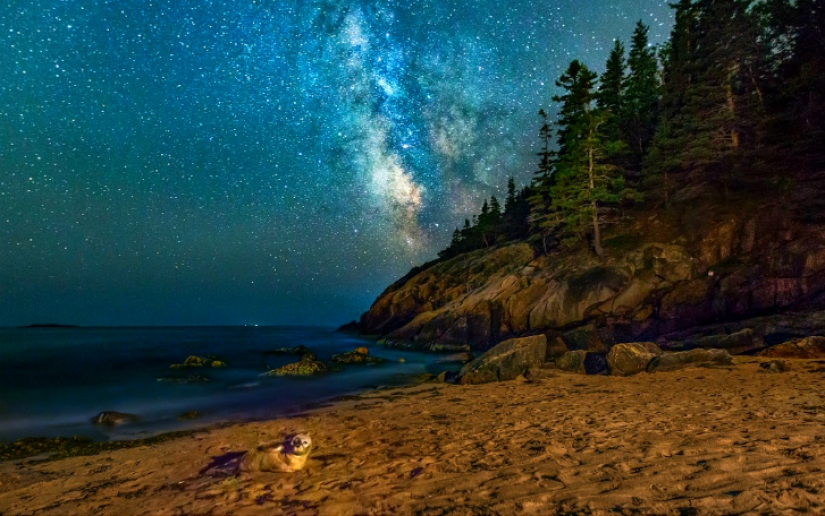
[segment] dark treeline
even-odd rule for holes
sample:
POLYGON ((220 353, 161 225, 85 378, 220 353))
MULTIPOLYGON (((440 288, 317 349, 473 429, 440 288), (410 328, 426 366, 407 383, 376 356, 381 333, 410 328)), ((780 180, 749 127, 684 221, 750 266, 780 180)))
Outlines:
POLYGON ((825 0, 681 0, 673 5, 676 20, 669 40, 657 50, 648 43, 648 28, 639 21, 631 38, 629 50, 617 39, 601 77, 575 59, 556 83, 562 93, 552 99, 560 108, 556 122, 549 122, 545 110, 540 110, 538 167, 531 184, 517 192, 511 177, 503 212, 495 196, 484 203, 481 213, 455 231, 450 247, 438 254, 442 259, 510 240, 529 238, 546 253, 556 248, 585 245, 602 258, 601 232, 620 207, 642 202, 655 206, 667 206, 674 192, 689 185, 711 184, 721 192, 778 186, 822 171, 825 142, 825 0))

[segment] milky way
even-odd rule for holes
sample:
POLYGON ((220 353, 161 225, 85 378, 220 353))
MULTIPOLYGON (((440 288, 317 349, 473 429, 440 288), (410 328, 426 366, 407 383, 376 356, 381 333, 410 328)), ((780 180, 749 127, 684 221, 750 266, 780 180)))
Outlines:
POLYGON ((665 41, 673 18, 666 1, 472 0, 395 2, 317 1, 84 1, 33 0, 0 6, 0 263, 0 325, 46 322, 93 324, 334 324, 356 317, 386 285, 445 246, 453 230, 492 193, 502 197, 508 175, 527 184, 536 165, 537 108, 550 106, 555 80, 574 57, 601 71, 614 37, 627 41, 638 18, 650 25, 652 43, 665 41))

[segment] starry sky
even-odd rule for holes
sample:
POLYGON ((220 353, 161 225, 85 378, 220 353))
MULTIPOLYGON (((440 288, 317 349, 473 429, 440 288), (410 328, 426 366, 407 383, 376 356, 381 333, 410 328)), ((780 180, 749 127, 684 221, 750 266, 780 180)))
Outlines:
POLYGON ((628 42, 637 19, 649 25, 653 45, 667 39, 673 13, 663 0, 167 0, 10 0, 0 10, 0 325, 47 323, 94 325, 340 324, 358 317, 387 285, 446 246, 454 228, 479 209, 486 195, 503 196, 508 175, 525 185, 535 170, 539 107, 551 107, 555 80, 575 57, 600 73, 615 38, 628 42))

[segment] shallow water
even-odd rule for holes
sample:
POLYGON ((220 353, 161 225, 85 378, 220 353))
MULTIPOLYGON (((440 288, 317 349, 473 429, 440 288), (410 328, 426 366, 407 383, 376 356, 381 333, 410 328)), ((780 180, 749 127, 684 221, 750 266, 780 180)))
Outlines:
POLYGON ((0 441, 5 442, 26 436, 82 435, 102 440, 138 438, 164 431, 196 427, 223 421, 240 421, 271 418, 293 412, 337 396, 379 386, 399 385, 409 382, 415 375, 434 370, 437 355, 387 349, 350 335, 336 333, 330 328, 287 327, 176 327, 172 328, 68 328, 0 329, 0 441), (372 354, 389 360, 379 366, 341 365, 340 369, 327 374, 303 378, 259 376, 268 369, 299 360, 298 356, 276 356, 264 354, 267 350, 304 345, 325 362, 334 354, 366 345, 372 354), (140 417, 139 422, 111 428, 91 425, 91 418, 103 410, 133 413, 140 417), (183 362, 188 355, 215 356, 228 363, 228 368, 194 368, 170 370, 168 365, 183 362), (185 377, 191 374, 209 377, 207 383, 180 383, 160 382, 157 378, 169 376, 185 377), (191 421, 180 421, 179 414, 195 410, 201 417, 191 421))

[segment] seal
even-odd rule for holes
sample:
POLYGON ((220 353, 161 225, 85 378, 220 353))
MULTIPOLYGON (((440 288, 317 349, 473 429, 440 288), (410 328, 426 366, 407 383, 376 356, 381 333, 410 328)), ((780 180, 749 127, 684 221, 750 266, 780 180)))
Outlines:
POLYGON ((119 425, 125 423, 131 423, 135 422, 140 418, 133 414, 124 413, 113 411, 103 411, 93 418, 91 423, 100 425, 113 426, 119 425))
POLYGON ((295 434, 286 437, 281 443, 265 445, 247 453, 242 460, 240 468, 241 472, 293 472, 301 470, 305 465, 312 448, 312 440, 308 434, 295 434))

